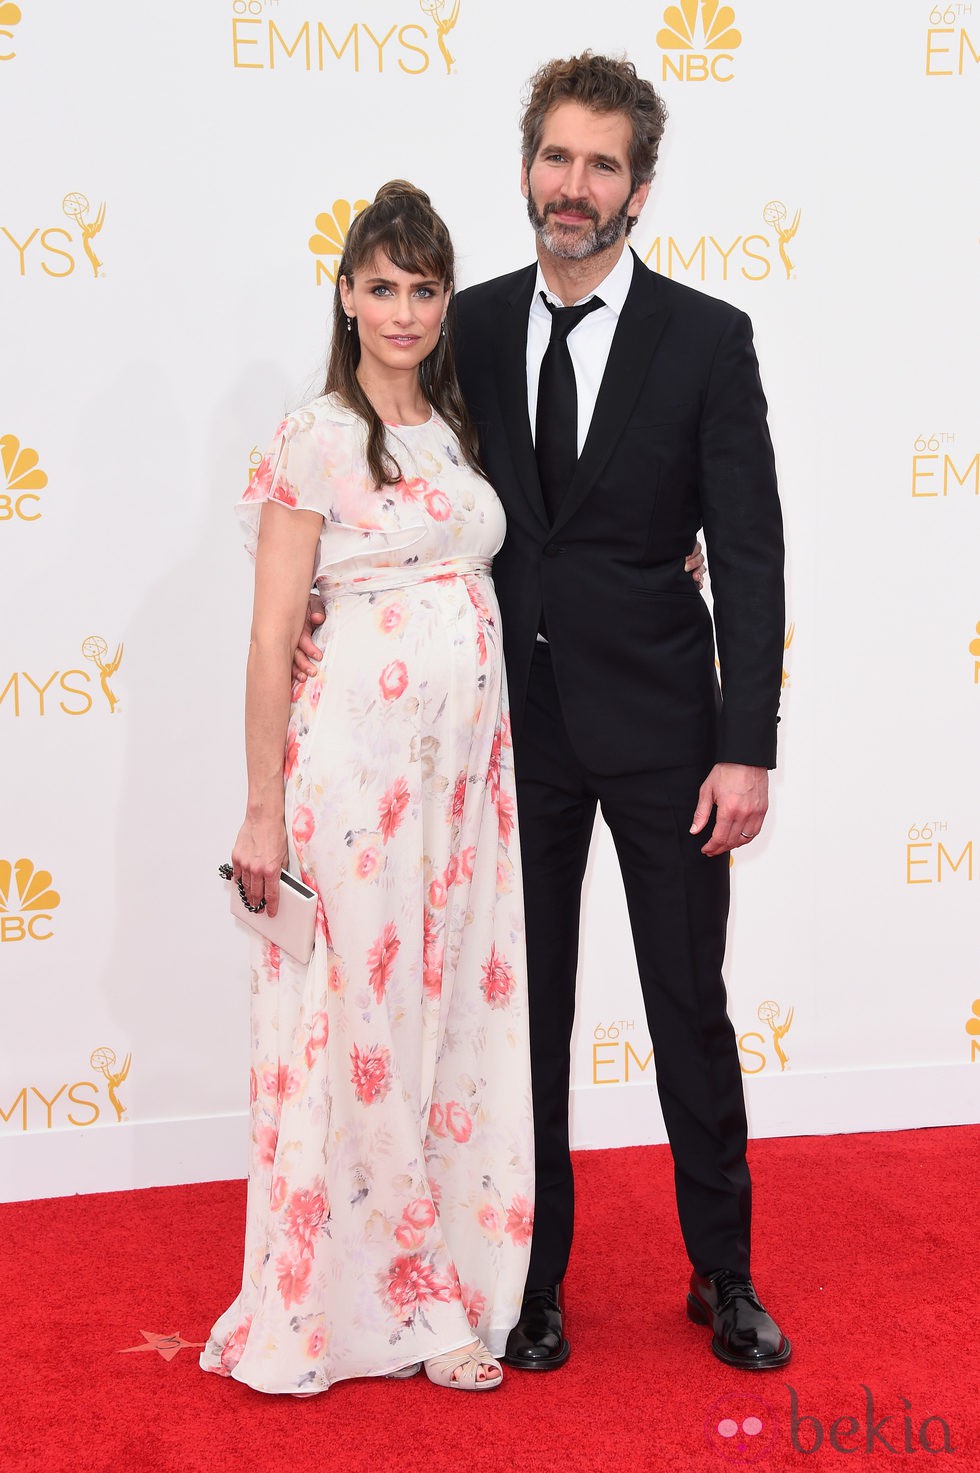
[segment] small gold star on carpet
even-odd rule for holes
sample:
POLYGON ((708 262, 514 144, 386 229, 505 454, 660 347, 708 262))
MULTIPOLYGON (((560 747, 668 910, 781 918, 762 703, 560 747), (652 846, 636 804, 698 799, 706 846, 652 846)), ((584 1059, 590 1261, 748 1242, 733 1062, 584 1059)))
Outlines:
POLYGON ((188 1342, 183 1340, 179 1332, 168 1334, 160 1334, 152 1332, 140 1331, 146 1343, 141 1345, 121 1348, 117 1353, 125 1353, 156 1350, 167 1362, 171 1360, 184 1348, 201 1348, 206 1342, 188 1342))

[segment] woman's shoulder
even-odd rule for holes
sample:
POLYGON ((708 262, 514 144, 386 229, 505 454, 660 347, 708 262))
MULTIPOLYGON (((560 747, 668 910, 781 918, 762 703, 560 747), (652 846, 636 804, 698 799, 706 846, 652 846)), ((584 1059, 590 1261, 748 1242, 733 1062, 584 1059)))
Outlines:
POLYGON ((352 410, 334 393, 321 395, 289 413, 283 421, 282 432, 288 440, 303 431, 324 428, 357 431, 362 423, 359 416, 352 410))

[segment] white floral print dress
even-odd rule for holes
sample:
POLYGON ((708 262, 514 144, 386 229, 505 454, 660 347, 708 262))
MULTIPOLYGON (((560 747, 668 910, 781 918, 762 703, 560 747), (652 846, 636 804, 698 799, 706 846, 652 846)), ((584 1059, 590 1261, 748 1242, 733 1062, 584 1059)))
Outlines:
POLYGON ((422 426, 387 428, 388 443, 403 473, 398 485, 377 490, 367 473, 362 422, 330 395, 286 418, 239 507, 253 555, 263 500, 314 510, 324 516, 315 576, 326 605, 319 673, 294 690, 284 764, 290 867, 320 895, 315 950, 308 966, 256 941, 252 969, 251 1139, 242 1292, 212 1330, 200 1364, 266 1392, 317 1392, 344 1378, 380 1375, 468 1343, 477 1333, 498 1355, 520 1310, 532 1227, 533 1161, 522 896, 512 760, 499 624, 489 565, 504 536, 504 513, 491 487, 466 465, 454 435, 435 414, 422 426))

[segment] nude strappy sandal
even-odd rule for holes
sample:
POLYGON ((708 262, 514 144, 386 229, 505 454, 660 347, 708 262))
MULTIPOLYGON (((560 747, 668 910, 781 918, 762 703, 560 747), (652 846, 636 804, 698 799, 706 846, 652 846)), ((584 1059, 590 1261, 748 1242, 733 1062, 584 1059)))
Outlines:
POLYGON ((425 1374, 432 1383, 446 1388, 473 1391, 494 1389, 502 1384, 502 1371, 499 1363, 490 1353, 480 1340, 476 1340, 468 1347, 424 1360, 425 1374), (498 1374, 490 1379, 477 1379, 480 1367, 497 1369, 498 1374))

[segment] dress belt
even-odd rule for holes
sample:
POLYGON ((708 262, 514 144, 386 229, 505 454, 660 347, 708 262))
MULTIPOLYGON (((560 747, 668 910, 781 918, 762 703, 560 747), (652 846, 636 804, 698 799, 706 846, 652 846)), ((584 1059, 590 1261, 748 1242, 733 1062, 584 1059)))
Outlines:
POLYGON ((394 591, 407 587, 476 576, 488 577, 491 569, 491 560, 487 558, 466 558, 415 567, 383 568, 376 572, 334 583, 323 580, 318 584, 321 597, 326 601, 349 596, 394 591))

